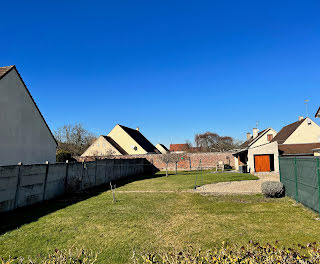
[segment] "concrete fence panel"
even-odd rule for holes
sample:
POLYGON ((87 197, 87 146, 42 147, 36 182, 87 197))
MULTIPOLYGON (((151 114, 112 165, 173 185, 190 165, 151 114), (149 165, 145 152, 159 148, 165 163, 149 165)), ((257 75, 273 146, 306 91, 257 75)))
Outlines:
POLYGON ((138 158, 134 159, 118 159, 100 160, 82 163, 66 163, 44 164, 5 166, 0 166, 0 212, 9 211, 19 207, 22 207, 60 196, 66 193, 74 192, 110 182, 114 183, 116 181, 130 176, 133 177, 138 174, 154 172, 147 160, 143 158, 138 158))
POLYGON ((65 188, 66 192, 72 192, 80 189, 80 190, 84 189, 83 186, 84 168, 84 164, 80 163, 68 163, 67 166, 67 175, 65 183, 65 188))
POLYGON ((106 162, 103 160, 97 160, 96 163, 96 184, 94 185, 100 185, 105 183, 106 182, 105 178, 106 162))
POLYGON ((83 164, 83 168, 82 185, 82 189, 86 189, 95 186, 96 178, 96 162, 87 162, 83 164))
POLYGON ((14 208, 16 189, 17 191, 17 185, 18 177, 20 166, 1 166, 0 169, 0 212, 2 211, 6 211, 13 210, 14 208))
POLYGON ((45 184, 46 174, 47 165, 43 164, 44 165, 25 165, 21 166, 20 173, 20 181, 18 185, 18 189, 17 191, 15 204, 15 208, 21 207, 39 202, 41 202, 43 198, 44 188, 45 184))
POLYGON ((127 165, 128 164, 127 168, 128 172, 128 176, 131 176, 137 174, 135 173, 136 169, 136 165, 134 165, 138 162, 135 160, 128 160, 128 161, 127 165))
POLYGON ((44 196, 44 200, 47 200, 63 195, 65 191, 65 181, 67 173, 67 165, 69 164, 63 163, 57 163, 55 164, 50 164, 48 167, 48 171, 46 187, 44 196))
POLYGON ((113 169, 114 167, 112 181, 116 181, 115 180, 120 178, 121 174, 121 160, 114 160, 114 164, 113 169))
POLYGON ((114 160, 104 160, 105 164, 106 162, 105 173, 105 182, 107 183, 113 181, 114 177, 113 174, 114 176, 114 160))

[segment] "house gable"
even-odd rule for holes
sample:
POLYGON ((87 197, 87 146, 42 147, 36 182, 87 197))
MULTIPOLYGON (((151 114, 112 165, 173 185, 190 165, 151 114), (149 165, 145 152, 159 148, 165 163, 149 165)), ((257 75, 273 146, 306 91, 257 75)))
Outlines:
POLYGON ((161 154, 165 154, 169 152, 169 150, 162 144, 157 144, 156 147, 159 151, 161 154))
POLYGON ((156 148, 138 131, 117 124, 110 132, 108 135, 111 138, 126 152, 130 155, 139 154, 141 154, 154 153, 156 148))
POLYGON ((277 134, 277 133, 274 129, 270 128, 269 128, 265 130, 264 131, 256 141, 251 144, 249 148, 253 148, 259 146, 269 143, 277 134), (268 135, 272 135, 272 139, 270 140, 268 140, 268 135))
POLYGON ((316 143, 320 142, 320 127, 313 121, 309 118, 305 118, 295 129, 285 140, 282 144, 295 144, 312 143, 316 143))
POLYGON ((100 135, 85 152, 81 155, 82 157, 91 156, 99 156, 118 155, 123 155, 119 149, 111 143, 107 136, 106 136, 100 135))
POLYGON ((263 130, 260 132, 259 132, 257 137, 255 138, 252 137, 241 145, 242 148, 250 148, 255 147, 266 144, 270 142, 268 139, 268 135, 272 135, 273 139, 277 134, 277 133, 274 129, 270 128, 266 128, 268 129, 263 130))
POLYGON ((43 163, 46 161, 55 162, 55 155, 57 143, 55 139, 25 84, 22 79, 15 66, 0 67, 0 120, 1 124, 0 137, 0 164, 3 165, 17 164, 19 161, 27 164, 34 163, 43 163))

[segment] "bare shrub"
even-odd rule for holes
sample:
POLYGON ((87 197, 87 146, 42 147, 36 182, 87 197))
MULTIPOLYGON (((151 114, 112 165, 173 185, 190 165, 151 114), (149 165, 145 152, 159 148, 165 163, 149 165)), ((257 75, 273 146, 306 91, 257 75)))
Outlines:
POLYGON ((285 195, 285 191, 284 186, 281 182, 273 181, 265 181, 267 182, 263 182, 261 186, 262 192, 265 196, 265 197, 274 198, 279 198, 284 196, 285 195))

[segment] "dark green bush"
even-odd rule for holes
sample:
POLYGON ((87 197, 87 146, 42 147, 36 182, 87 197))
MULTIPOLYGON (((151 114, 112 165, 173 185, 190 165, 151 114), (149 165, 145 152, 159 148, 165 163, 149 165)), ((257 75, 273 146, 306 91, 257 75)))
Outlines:
POLYGON ((59 162, 66 162, 66 160, 69 160, 69 162, 72 158, 72 154, 70 152, 63 150, 59 150, 56 154, 56 161, 59 162))
POLYGON ((261 186, 262 192, 265 196, 265 197, 274 198, 279 198, 284 196, 285 195, 285 191, 284 186, 281 182, 273 181, 265 181, 267 182, 263 182, 261 186))

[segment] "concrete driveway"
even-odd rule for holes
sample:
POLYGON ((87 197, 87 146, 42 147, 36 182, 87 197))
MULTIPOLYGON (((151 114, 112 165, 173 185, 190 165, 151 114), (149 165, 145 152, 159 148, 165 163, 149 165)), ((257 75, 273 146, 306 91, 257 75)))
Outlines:
POLYGON ((234 194, 257 194, 261 193, 261 184, 266 181, 278 181, 280 180, 279 175, 279 173, 257 173, 254 175, 260 178, 257 180, 238 181, 228 182, 223 182, 211 184, 209 184, 199 187, 195 190, 195 192, 202 193, 206 193, 223 195, 234 194))

